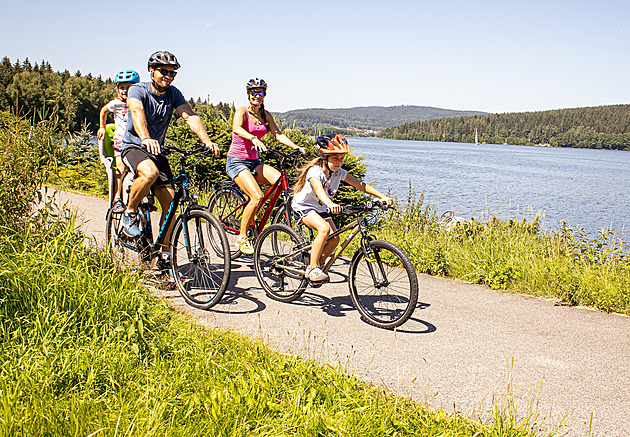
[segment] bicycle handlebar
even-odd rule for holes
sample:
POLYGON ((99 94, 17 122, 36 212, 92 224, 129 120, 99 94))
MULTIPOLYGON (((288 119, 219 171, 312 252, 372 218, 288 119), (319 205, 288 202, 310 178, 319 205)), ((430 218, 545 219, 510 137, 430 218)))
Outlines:
POLYGON ((376 209, 386 210, 391 208, 387 206, 387 203, 379 200, 374 201, 369 201, 364 204, 360 205, 342 205, 340 214, 350 215, 367 212, 376 209))
POLYGON ((189 156, 205 151, 205 146, 203 145, 199 146, 195 148, 181 149, 175 146, 171 145, 167 145, 163 147, 161 152, 163 155, 167 155, 173 152, 179 153, 185 156, 189 156))

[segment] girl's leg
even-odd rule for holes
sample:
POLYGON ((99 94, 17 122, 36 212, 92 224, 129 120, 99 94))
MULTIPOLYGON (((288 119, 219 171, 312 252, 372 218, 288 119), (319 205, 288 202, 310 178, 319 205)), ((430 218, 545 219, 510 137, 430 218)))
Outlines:
POLYGON ((329 253, 326 257, 333 251, 336 246, 336 244, 330 249, 331 242, 325 242, 334 229, 334 225, 331 219, 324 219, 316 211, 312 211, 302 218, 302 223, 314 230, 317 231, 317 235, 312 243, 312 248, 311 252, 310 265, 315 267, 319 267, 321 263, 320 262, 325 250, 328 249, 329 253))
POLYGON ((234 179, 234 181, 244 193, 248 196, 250 200, 244 209, 239 235, 237 242, 240 242, 247 237, 247 231, 253 217, 263 200, 263 194, 257 181, 249 170, 242 170, 234 179))
MULTIPOLYGON (((326 260, 334 251, 340 242, 340 238, 337 236, 333 238, 326 241, 319 259, 319 265, 323 266, 326 260)), ((336 232, 336 227, 331 218, 326 219, 326 220, 330 227, 330 233, 336 232)))
POLYGON ((122 199, 122 182, 126 173, 126 167, 122 160, 120 156, 115 157, 116 166, 114 178, 114 199, 122 199))

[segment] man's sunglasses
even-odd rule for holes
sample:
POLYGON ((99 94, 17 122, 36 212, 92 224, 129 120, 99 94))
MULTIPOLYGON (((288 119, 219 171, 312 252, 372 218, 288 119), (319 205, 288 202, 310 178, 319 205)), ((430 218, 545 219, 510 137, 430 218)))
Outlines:
POLYGON ((174 79, 178 72, 174 70, 170 70, 162 68, 157 68, 156 70, 160 72, 163 76, 169 76, 174 79))
POLYGON ((266 94, 267 93, 263 90, 259 91, 252 91, 254 90, 250 91, 250 95, 253 97, 258 96, 264 97, 266 94))

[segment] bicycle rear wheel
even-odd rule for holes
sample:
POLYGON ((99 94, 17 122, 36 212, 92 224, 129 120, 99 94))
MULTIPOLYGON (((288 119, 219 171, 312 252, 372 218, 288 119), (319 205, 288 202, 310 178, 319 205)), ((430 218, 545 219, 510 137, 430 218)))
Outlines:
POLYGON ((196 209, 188 211, 186 215, 181 215, 175 225, 170 242, 173 278, 181 295, 188 304, 194 307, 202 309, 208 309, 220 301, 228 285, 231 271, 231 260, 222 254, 229 252, 229 243, 222 226, 218 219, 205 210, 196 209), (220 251, 215 248, 220 243, 220 251))
POLYGON ((274 299, 283 302, 290 302, 299 298, 306 288, 307 281, 304 275, 309 254, 296 249, 304 244, 301 236, 292 229, 283 224, 273 224, 264 229, 259 235, 254 248, 254 263, 256 275, 259 282, 269 296, 274 299))
MULTIPOLYGON (((235 243, 241 227, 241 220, 244 208, 242 206, 245 201, 244 197, 237 189, 223 188, 216 192, 210 201, 208 209, 211 214, 218 218, 225 230, 229 243, 231 259, 233 260, 237 258, 241 255, 241 251, 237 248, 235 243)), ((212 240, 211 243, 215 249, 223 256, 222 245, 217 241, 212 240)))
POLYGON ((409 258, 401 249, 392 243, 381 240, 366 241, 370 252, 366 254, 361 248, 356 252, 350 264, 349 281, 350 294, 356 308, 366 321, 372 325, 384 328, 393 328, 401 325, 409 319, 416 307, 418 296, 418 286, 417 275, 409 258))
POLYGON ((123 232, 123 213, 116 213, 110 208, 108 211, 106 221, 106 231, 105 235, 108 253, 117 261, 124 265, 127 265, 145 262, 150 262, 152 254, 151 248, 151 244, 148 240, 144 230, 145 226, 150 226, 150 224, 144 225, 142 221, 140 223, 142 233, 140 237, 136 238, 129 238, 123 232))

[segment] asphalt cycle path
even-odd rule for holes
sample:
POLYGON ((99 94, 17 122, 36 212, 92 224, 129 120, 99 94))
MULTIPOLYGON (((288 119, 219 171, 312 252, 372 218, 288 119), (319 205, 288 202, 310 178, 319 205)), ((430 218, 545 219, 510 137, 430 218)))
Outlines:
MULTIPOLYGON (((251 256, 233 261, 231 283, 221 302, 209 311, 196 310, 187 305, 176 290, 158 292, 175 308, 190 314, 203 325, 228 329, 262 339, 265 344, 282 352, 338 367, 367 381, 387 386, 392 392, 424 402, 432 407, 461 413, 469 417, 487 419, 493 405, 516 411, 517 417, 530 417, 549 430, 560 426, 560 432, 570 436, 622 437, 630 435, 630 317, 559 305, 553 302, 512 294, 497 292, 481 286, 419 274, 419 302, 411 319, 395 331, 379 329, 363 322, 351 303, 347 283, 348 260, 339 260, 331 271, 331 282, 317 289, 309 288, 300 299, 292 303, 277 302, 267 297, 256 279, 251 256)), ((104 243, 106 200, 59 192, 60 198, 78 211, 87 232, 100 244, 104 243)))

